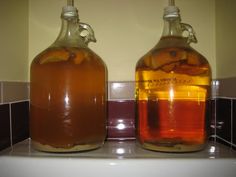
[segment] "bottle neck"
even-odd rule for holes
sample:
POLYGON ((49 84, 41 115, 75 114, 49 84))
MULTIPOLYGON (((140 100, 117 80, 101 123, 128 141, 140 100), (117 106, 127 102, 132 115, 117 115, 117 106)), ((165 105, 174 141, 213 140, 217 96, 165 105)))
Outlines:
POLYGON ((164 18, 164 27, 162 35, 162 37, 172 36, 179 37, 183 37, 182 35, 183 31, 182 30, 180 20, 181 22, 180 17, 170 17, 168 18, 164 18))
POLYGON ((61 20, 62 18, 62 22, 61 29, 59 35, 56 40, 53 44, 53 46, 62 47, 87 47, 83 39, 80 35, 79 24, 78 16, 74 16, 66 17, 62 15, 61 20))
POLYGON ((181 19, 178 7, 174 6, 174 1, 170 1, 170 5, 164 9, 164 17, 163 15, 164 23, 164 27, 161 39, 158 44, 157 47, 172 47, 177 44, 180 46, 186 47, 187 46, 192 42, 196 43, 197 41, 193 28, 189 24, 181 23, 181 19), (184 31, 187 31, 188 35, 185 37, 183 34, 184 31), (175 42, 170 41, 172 40, 175 40, 175 42))
POLYGON ((160 48, 177 47, 183 47, 187 48, 190 47, 187 41, 187 38, 183 36, 183 29, 180 22, 181 21, 179 16, 177 17, 172 17, 164 18, 164 27, 163 32, 161 38, 155 47, 160 48))

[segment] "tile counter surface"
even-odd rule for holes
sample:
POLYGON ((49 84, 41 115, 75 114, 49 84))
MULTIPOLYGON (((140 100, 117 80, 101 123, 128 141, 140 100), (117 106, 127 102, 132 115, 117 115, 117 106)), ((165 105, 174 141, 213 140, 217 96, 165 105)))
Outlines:
POLYGON ((64 177, 77 176, 89 177, 98 176, 109 176, 116 177, 120 176, 137 177, 141 177, 145 176, 153 177, 158 175, 163 176, 180 176, 182 177, 189 176, 193 177, 198 176, 212 176, 216 177, 221 176, 235 176, 236 172, 236 151, 233 150, 223 145, 213 142, 208 143, 208 145, 203 151, 191 153, 163 153, 148 151, 141 148, 133 141, 129 141, 119 142, 113 141, 106 142, 102 148, 95 150, 86 152, 74 153, 64 153, 60 154, 56 153, 45 153, 36 151, 31 148, 30 140, 26 140, 13 146, 13 148, 8 148, 0 153, 0 177, 20 177, 35 176, 33 177, 50 176, 64 177))
POLYGON ((72 153, 49 153, 41 152, 34 150, 31 146, 30 138, 26 140, 21 142, 15 145, 11 148, 6 149, 0 153, 0 157, 24 157, 31 158, 35 157, 60 158, 75 158, 82 159, 80 158, 103 159, 177 159, 216 159, 227 158, 236 160, 236 151, 232 150, 228 147, 223 145, 216 142, 209 142, 206 148, 202 151, 190 153, 165 153, 150 151, 146 150, 142 148, 134 141, 106 141, 103 147, 95 150, 82 152, 72 153))

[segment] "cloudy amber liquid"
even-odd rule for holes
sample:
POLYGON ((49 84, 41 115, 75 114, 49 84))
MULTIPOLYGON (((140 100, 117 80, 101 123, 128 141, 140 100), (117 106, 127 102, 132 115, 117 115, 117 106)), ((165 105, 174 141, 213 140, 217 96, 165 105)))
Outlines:
POLYGON ((171 152, 181 152, 196 151, 202 149, 205 144, 207 136, 206 124, 207 122, 208 103, 210 86, 210 69, 209 65, 203 57, 191 49, 176 47, 153 50, 142 58, 137 65, 136 70, 136 97, 137 131, 137 135, 141 145, 145 148, 153 150, 171 152))
POLYGON ((32 63, 31 68, 30 112, 30 130, 32 141, 40 145, 40 150, 51 151, 73 151, 86 150, 98 147, 103 144, 106 134, 106 68, 103 62, 98 56, 88 49, 66 48, 50 48, 45 51, 36 57, 32 63), (78 148, 72 148, 78 146, 78 148))

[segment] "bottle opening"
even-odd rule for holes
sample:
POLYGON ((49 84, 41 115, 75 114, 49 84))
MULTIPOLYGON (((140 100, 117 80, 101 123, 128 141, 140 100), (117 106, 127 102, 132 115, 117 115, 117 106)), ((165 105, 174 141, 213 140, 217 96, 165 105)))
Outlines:
POLYGON ((67 5, 62 8, 62 16, 65 17, 73 17, 78 16, 78 11, 76 7, 74 7, 74 0, 67 0, 67 5))
POLYGON ((179 12, 180 12, 179 8, 175 6, 175 0, 169 0, 168 6, 164 9, 164 18, 178 17, 180 16, 179 12))

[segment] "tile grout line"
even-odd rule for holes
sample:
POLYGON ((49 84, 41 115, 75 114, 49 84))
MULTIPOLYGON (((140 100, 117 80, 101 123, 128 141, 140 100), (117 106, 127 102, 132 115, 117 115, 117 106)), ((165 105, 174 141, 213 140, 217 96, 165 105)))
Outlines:
POLYGON ((235 97, 231 97, 223 96, 216 96, 215 98, 223 99, 227 99, 231 100, 232 99, 236 99, 235 97))
POLYGON ((213 116, 215 117, 214 120, 215 128, 214 128, 215 142, 216 140, 216 135, 217 131, 216 133, 217 119, 217 99, 215 99, 214 112, 215 115, 213 116))
POLYGON ((9 104, 19 103, 24 102, 26 102, 30 100, 28 99, 23 99, 25 100, 13 101, 9 102, 9 104))
POLYGON ((216 138, 217 138, 231 145, 234 145, 232 143, 217 135, 216 134, 216 138))
POLYGON ((2 103, 0 103, 0 105, 5 104, 12 104, 25 102, 29 102, 30 100, 29 99, 25 99, 25 100, 14 101, 2 103))
POLYGON ((213 96, 214 104, 215 102, 214 107, 214 114, 213 112, 214 116, 214 126, 215 124, 214 131, 214 136, 215 134, 214 139, 215 143, 216 142, 216 138, 217 134, 216 136, 217 130, 216 131, 217 121, 217 96, 219 91, 219 87, 216 87, 216 83, 217 81, 219 86, 219 81, 217 80, 213 80, 211 84, 211 85, 214 89, 215 95, 213 96))
POLYGON ((11 148, 13 146, 13 142, 12 133, 12 119, 11 108, 11 104, 9 104, 9 111, 10 125, 10 138, 11 148))
POLYGON ((119 99, 115 98, 111 98, 107 100, 108 102, 111 101, 123 102, 126 101, 135 101, 135 98, 117 98, 119 99))

